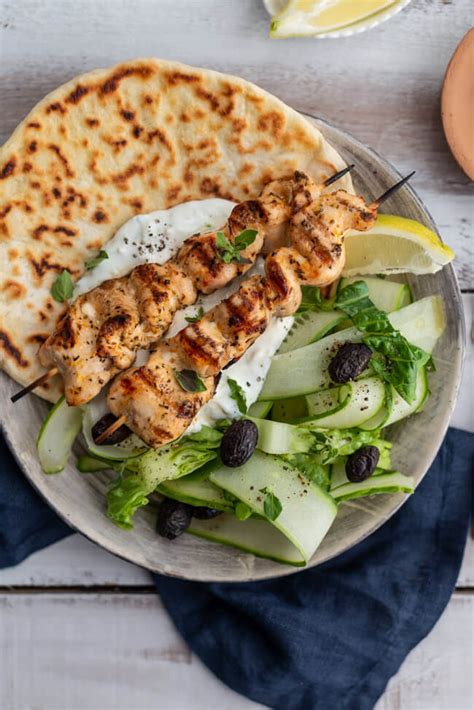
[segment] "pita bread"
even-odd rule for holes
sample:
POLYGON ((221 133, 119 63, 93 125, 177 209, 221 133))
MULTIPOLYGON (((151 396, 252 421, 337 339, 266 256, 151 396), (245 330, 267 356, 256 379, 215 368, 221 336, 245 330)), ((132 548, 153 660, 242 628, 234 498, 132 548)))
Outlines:
MULTIPOLYGON (((83 75, 56 89, 34 108, 0 150, 0 366, 19 383, 27 384, 44 372, 36 359, 37 350, 66 308, 52 299, 49 291, 58 273, 67 268, 75 280, 82 274, 85 260, 96 254, 126 220, 138 213, 167 208, 183 201, 219 196, 236 201, 257 196, 266 182, 300 169, 321 180, 345 165, 340 157, 313 125, 273 96, 240 78, 157 59, 139 59, 83 75)), ((52 382, 38 393, 54 402, 60 391, 60 382, 52 382)), ((340 182, 343 188, 351 185, 349 176, 340 182)))

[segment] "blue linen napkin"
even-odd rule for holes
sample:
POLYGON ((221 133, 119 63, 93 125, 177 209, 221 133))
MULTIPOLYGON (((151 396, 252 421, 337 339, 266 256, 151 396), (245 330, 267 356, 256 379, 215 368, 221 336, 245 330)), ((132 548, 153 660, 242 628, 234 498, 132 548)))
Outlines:
MULTIPOLYGON (((370 710, 411 649, 432 629, 448 602, 457 579, 467 535, 473 492, 474 435, 451 428, 433 465, 416 492, 398 512, 373 535, 344 554, 316 568, 266 582, 231 584, 196 583, 155 575, 157 589, 180 634, 209 668, 231 688, 269 707, 284 710, 370 710)), ((17 563, 29 554, 71 533, 29 486, 0 436, 0 568, 17 563)))

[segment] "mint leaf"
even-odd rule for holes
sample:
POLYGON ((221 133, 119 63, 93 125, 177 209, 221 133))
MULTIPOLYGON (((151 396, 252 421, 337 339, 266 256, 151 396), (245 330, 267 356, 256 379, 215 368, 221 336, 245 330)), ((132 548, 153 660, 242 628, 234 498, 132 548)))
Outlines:
POLYGON ((216 244, 218 248, 223 250, 227 250, 232 248, 232 245, 223 232, 219 231, 216 234, 216 244))
POLYGON ((74 289, 74 285, 69 270, 63 270, 61 274, 56 279, 51 288, 51 294, 55 301, 62 303, 72 297, 74 289))
POLYGON ((252 514, 252 509, 243 502, 241 500, 235 504, 234 513, 238 520, 243 521, 248 519, 252 514))
POLYGON ((244 250, 254 242, 258 233, 257 230, 250 229, 246 229, 236 236, 234 242, 230 241, 223 232, 218 231, 216 234, 216 245, 219 250, 219 256, 224 263, 229 263, 233 262, 238 263, 251 263, 251 261, 241 256, 240 252, 244 250))
POLYGON ((282 512, 282 505, 280 501, 271 491, 267 491, 266 496, 264 502, 264 513, 267 518, 272 521, 276 520, 282 512))
POLYGON ((318 469, 319 464, 323 466, 334 462, 338 457, 349 455, 363 446, 368 445, 374 445, 379 449, 387 444, 380 439, 380 430, 362 431, 358 429, 329 430, 325 429, 312 429, 311 433, 314 440, 310 452, 283 456, 284 459, 304 473, 307 477, 318 482, 318 478, 323 472, 318 469))
POLYGON ((185 317, 185 320, 189 323, 195 323, 200 321, 204 315, 204 311, 203 307, 200 307, 194 316, 189 316, 185 317))
POLYGON ((219 250, 219 255, 221 259, 224 263, 230 263, 234 258, 235 254, 234 249, 232 244, 226 237, 223 232, 216 232, 216 244, 219 250))
POLYGON ((227 381, 232 398, 236 402, 239 410, 241 414, 246 414, 248 409, 245 394, 242 388, 237 381, 229 377, 227 381))
POLYGON ((234 240, 234 248, 240 251, 244 250, 254 242, 258 233, 257 230, 251 229, 246 229, 241 232, 234 240))
POLYGON ((90 270, 95 268, 97 266, 103 261, 109 258, 108 254, 105 250, 101 250, 97 256, 85 262, 85 266, 86 270, 90 270))
POLYGON ((194 370, 186 369, 179 371, 175 369, 174 374, 177 381, 181 388, 185 391, 193 393, 202 392, 207 389, 202 380, 194 370))

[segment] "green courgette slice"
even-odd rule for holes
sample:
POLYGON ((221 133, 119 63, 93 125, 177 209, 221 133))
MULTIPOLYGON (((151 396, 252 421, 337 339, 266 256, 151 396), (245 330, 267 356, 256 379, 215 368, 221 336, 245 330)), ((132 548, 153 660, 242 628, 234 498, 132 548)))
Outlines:
POLYGON ((73 444, 81 429, 83 414, 82 408, 69 406, 62 396, 49 412, 42 424, 36 442, 39 460, 43 471, 48 474, 59 473, 64 469, 72 449, 73 444))

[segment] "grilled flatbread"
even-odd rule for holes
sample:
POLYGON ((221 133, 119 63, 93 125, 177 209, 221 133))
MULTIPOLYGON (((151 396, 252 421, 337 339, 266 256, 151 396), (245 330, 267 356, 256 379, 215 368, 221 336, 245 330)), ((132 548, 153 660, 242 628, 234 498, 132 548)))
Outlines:
MULTIPOLYGON (((300 168, 316 179, 324 179, 345 165, 340 157, 313 125, 273 96, 240 78, 157 59, 138 59, 107 69, 97 70, 81 76, 56 89, 34 108, 0 150, 0 366, 18 382, 25 385, 43 373, 37 359, 38 347, 53 329, 66 307, 53 300, 49 290, 60 271, 68 269, 76 280, 83 273, 85 261, 97 253, 124 222, 136 214, 167 208, 184 201, 218 196, 236 201, 259 195, 264 183, 300 168)), ((61 382, 53 380, 37 394, 54 401, 60 392, 61 382)), ((351 188, 349 176, 340 181, 341 187, 351 188)))

